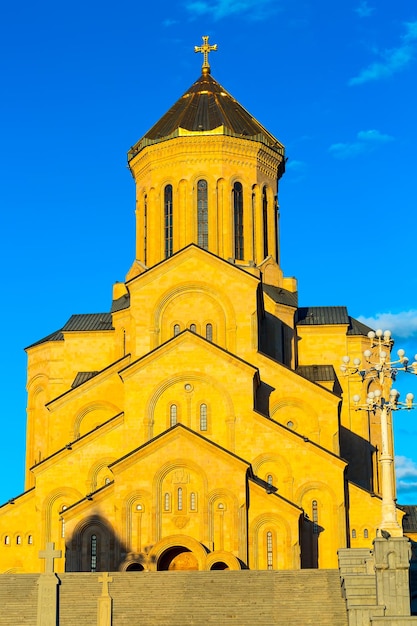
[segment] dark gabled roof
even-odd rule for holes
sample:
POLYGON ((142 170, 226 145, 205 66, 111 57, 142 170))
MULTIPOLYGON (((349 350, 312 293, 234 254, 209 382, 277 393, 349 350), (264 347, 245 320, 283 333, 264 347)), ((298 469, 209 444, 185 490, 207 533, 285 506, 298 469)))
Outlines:
POLYGON ((221 134, 262 142, 280 154, 284 157, 284 147, 247 111, 208 73, 203 74, 183 95, 135 145, 128 151, 128 162, 146 146, 170 139, 181 135, 181 130, 203 134, 208 131, 221 128, 221 134))
POLYGON ((303 366, 296 367, 296 373, 309 380, 313 382, 321 382, 328 381, 333 382, 337 379, 335 371, 332 365, 307 365, 303 366))
POLYGON ((111 312, 112 313, 128 308, 130 305, 130 295, 131 294, 127 293, 117 299, 112 301, 111 312))
POLYGON ((292 307, 297 309, 298 303, 298 292, 291 292, 283 288, 265 284, 263 284, 262 287, 264 292, 276 303, 292 307))
POLYGON ((26 350, 46 342, 55 341, 63 341, 64 337, 61 331, 61 330, 54 332, 47 336, 31 344, 24 349, 26 350))
POLYGON ((89 380, 95 376, 100 372, 96 371, 91 371, 89 372, 78 372, 71 386, 71 388, 75 388, 79 386, 88 380, 89 380))
POLYGON ((405 515, 402 520, 403 528, 404 532, 417 533, 417 505, 399 505, 399 509, 400 508, 405 511, 405 515))
POLYGON ((348 325, 347 335, 360 335, 367 336, 368 332, 373 329, 348 315, 347 308, 343 306, 333 307, 302 307, 297 310, 296 315, 296 325, 348 325))
POLYGON ((62 332, 75 331, 90 331, 113 330, 111 313, 93 313, 91 314, 76 314, 72 315, 61 330, 62 332))
POLYGON ((350 322, 346 306, 338 306, 334 307, 326 306, 324 307, 303 307, 298 309, 296 315, 296 325, 349 325, 350 322))
POLYGON ((102 331, 113 330, 111 313, 94 313, 92 314, 78 314, 72 315, 63 327, 63 328, 41 339, 24 349, 28 349, 46 342, 55 341, 64 341, 64 332, 79 331, 102 331))
POLYGON ((367 336, 368 332, 372 330, 371 328, 359 321, 354 318, 350 317, 350 326, 348 330, 348 334, 351 335, 362 335, 367 336))

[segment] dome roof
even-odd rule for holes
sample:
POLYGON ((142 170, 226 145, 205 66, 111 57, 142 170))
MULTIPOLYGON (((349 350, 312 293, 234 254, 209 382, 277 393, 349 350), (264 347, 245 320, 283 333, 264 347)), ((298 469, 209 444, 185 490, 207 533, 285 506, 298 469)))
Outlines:
POLYGON ((245 109, 206 71, 201 76, 168 111, 128 152, 128 161, 135 157, 144 147, 180 136, 188 135, 221 134, 262 142, 282 155, 284 154, 284 146, 272 135, 245 109))

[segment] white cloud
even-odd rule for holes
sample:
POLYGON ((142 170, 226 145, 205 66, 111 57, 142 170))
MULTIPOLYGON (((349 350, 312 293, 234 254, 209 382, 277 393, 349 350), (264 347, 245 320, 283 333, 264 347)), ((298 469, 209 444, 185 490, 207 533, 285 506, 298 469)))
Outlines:
POLYGON ((395 313, 388 312, 382 313, 378 313, 372 317, 358 316, 357 319, 361 322, 375 329, 380 328, 384 330, 387 329, 391 330, 394 338, 400 338, 405 339, 413 336, 417 336, 417 309, 395 313))
POLYGON ((362 18, 364 17, 368 17, 374 13, 375 9, 375 8, 369 6, 366 0, 363 0, 356 9, 354 9, 358 16, 362 18))
POLYGON ((277 10, 277 0, 190 0, 185 3, 186 9, 192 14, 197 17, 208 14, 216 20, 238 14, 242 15, 249 12, 252 19, 264 19, 277 10))
POLYGON ((371 129, 372 130, 360 131, 358 132, 355 141, 342 143, 342 142, 332 144, 329 148, 329 151, 335 156, 339 158, 348 158, 363 153, 368 153, 376 149, 379 145, 384 144, 393 140, 393 137, 387 134, 384 134, 377 130, 371 129))
POLYGON ((395 73, 403 69, 414 60, 417 54, 417 21, 412 22, 407 22, 404 24, 406 33, 401 36, 401 42, 399 46, 381 51, 380 53, 376 52, 382 58, 379 61, 372 63, 366 67, 356 76, 349 80, 349 85, 356 85, 371 81, 389 77, 395 73))
POLYGON ((305 170, 306 166, 306 163, 302 161, 298 160, 291 160, 289 159, 286 164, 286 170, 290 170, 298 172, 305 170))
POLYGON ((395 456, 395 461, 396 475, 399 480, 407 478, 417 479, 417 465, 414 460, 404 456, 395 456))

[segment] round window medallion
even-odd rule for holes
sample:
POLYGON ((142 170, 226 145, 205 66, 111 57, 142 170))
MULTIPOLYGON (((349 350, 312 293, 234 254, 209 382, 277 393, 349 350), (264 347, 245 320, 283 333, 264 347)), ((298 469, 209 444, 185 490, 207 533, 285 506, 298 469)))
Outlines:
POLYGON ((188 392, 190 392, 193 388, 191 384, 189 383, 188 383, 184 385, 184 389, 188 392))
POLYGON ((287 427, 289 428, 293 428, 294 426, 293 420, 292 422, 291 420, 287 422, 287 427))
POLYGON ((143 507, 142 506, 141 504, 137 504, 136 506, 136 510, 141 511, 143 507))

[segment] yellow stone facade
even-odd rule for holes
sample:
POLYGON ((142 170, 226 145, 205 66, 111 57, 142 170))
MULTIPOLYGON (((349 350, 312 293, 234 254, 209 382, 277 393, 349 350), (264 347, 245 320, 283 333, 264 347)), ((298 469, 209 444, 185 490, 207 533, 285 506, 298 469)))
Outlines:
POLYGON ((367 328, 351 318, 344 307, 298 308, 296 279, 283 276, 279 256, 278 182, 285 169, 284 147, 234 100, 203 67, 203 74, 165 117, 128 152, 129 167, 136 183, 136 257, 124 283, 114 284, 112 312, 72 316, 63 328, 28 348, 28 413, 25 493, 0 507, 0 572, 39 572, 44 566, 37 553, 51 541, 64 555, 54 563, 57 571, 84 571, 194 569, 297 569, 303 567, 337 568, 337 549, 347 547, 370 547, 381 518, 378 476, 379 424, 371 422, 367 412, 352 410, 350 396, 363 392, 360 381, 348 380, 338 374, 343 354, 359 355, 368 345, 367 328))

